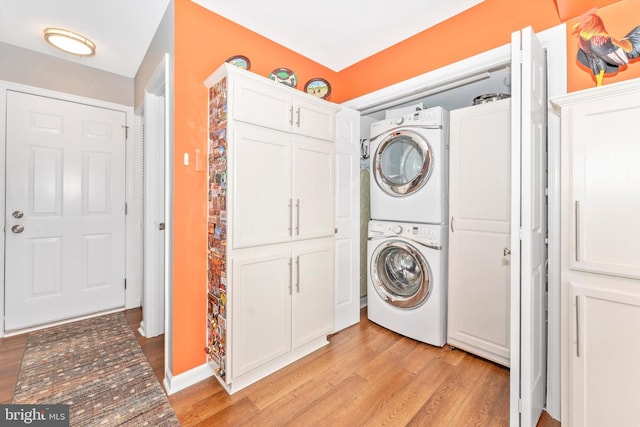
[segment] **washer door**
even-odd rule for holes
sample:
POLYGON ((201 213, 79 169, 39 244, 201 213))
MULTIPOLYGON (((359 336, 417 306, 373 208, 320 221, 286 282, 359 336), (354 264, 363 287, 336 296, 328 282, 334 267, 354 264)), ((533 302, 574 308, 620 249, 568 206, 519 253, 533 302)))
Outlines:
POLYGON ((419 250, 412 245, 400 240, 390 240, 376 248, 372 255, 370 263, 371 276, 374 287, 381 298, 396 307, 408 309, 416 308, 425 303, 431 293, 432 272, 425 258, 419 250))
POLYGON ((408 196, 423 187, 430 177, 433 167, 432 150, 427 140, 417 132, 410 130, 396 130, 384 136, 374 154, 373 165, 374 176, 378 186, 389 195, 397 197, 408 196))

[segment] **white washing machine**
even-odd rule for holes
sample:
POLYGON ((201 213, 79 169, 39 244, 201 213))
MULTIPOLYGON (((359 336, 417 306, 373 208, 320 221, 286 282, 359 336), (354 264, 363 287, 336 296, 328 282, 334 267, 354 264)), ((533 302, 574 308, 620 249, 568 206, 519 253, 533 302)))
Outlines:
POLYGON ((368 259, 368 319, 395 332, 422 342, 441 347, 446 344, 447 336, 446 322, 447 316, 447 248, 448 234, 446 225, 437 225, 378 221, 373 220, 369 222, 368 259))
POLYGON ((449 124, 449 112, 441 107, 433 107, 409 114, 376 122, 371 125, 370 143, 371 163, 370 169, 371 179, 370 201, 371 205, 371 218, 375 220, 443 224, 448 223, 448 169, 449 153, 448 146, 449 124))

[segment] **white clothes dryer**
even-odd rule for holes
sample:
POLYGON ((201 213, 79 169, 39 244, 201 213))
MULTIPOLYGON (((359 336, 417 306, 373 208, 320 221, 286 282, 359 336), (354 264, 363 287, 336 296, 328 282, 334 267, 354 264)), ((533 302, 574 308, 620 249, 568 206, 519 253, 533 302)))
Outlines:
POLYGON ((371 182, 370 198, 372 219, 386 221, 399 221, 438 224, 448 224, 448 172, 449 152, 448 148, 449 122, 449 112, 441 107, 433 107, 428 109, 371 124, 370 144, 371 162, 370 166, 371 182))
POLYGON ((368 319, 395 332, 422 342, 441 347, 447 342, 447 248, 448 234, 446 225, 435 225, 377 221, 371 220, 369 224, 368 257, 368 319))

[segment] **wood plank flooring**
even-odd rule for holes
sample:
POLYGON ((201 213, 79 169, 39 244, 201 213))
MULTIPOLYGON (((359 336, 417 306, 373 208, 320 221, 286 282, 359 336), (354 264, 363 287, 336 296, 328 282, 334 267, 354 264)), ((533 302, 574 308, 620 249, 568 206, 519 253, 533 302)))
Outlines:
MULTIPOLYGON (((401 336, 369 322, 363 309, 360 323, 331 336, 329 345, 239 392, 229 396, 213 377, 168 397, 183 426, 437 426, 509 426, 509 370, 459 350, 429 346, 401 336)), ((0 403, 11 403, 26 339, 25 335, 0 339, 0 403)), ((140 308, 124 312, 159 380, 163 377, 163 337, 145 339, 136 332, 142 315, 140 308)), ((561 425, 544 413, 537 427, 556 427, 561 425)))

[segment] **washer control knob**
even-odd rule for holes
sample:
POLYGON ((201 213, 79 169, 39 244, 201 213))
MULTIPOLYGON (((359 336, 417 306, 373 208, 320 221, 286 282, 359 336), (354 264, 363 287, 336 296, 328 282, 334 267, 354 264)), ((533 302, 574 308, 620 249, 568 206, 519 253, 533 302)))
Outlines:
POLYGON ((402 226, 398 225, 396 225, 395 227, 394 225, 393 232, 397 234, 401 234, 403 230, 402 226))
POLYGON ((400 116, 395 119, 396 124, 399 125, 403 123, 404 121, 404 117, 400 116))

